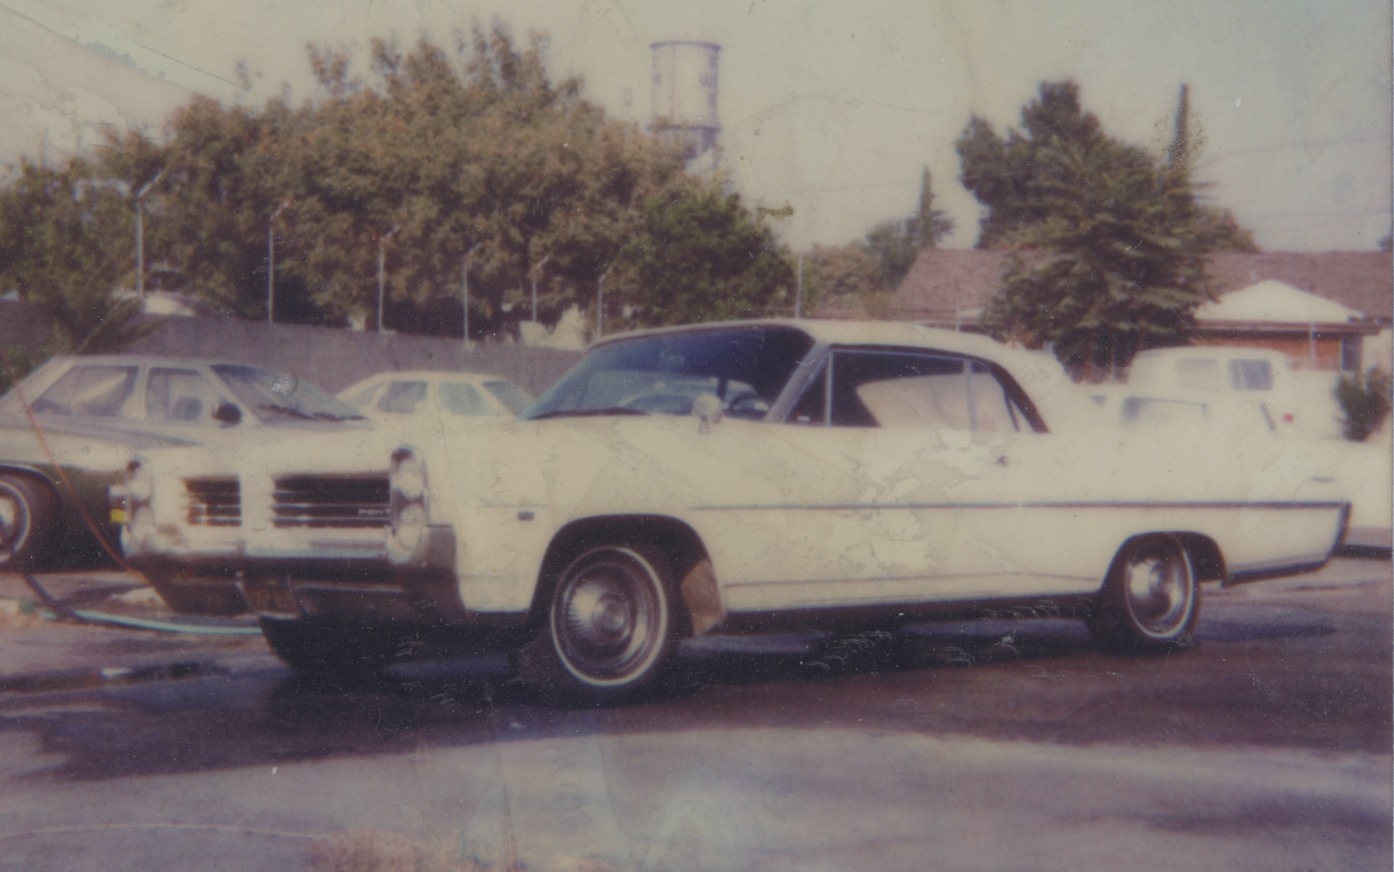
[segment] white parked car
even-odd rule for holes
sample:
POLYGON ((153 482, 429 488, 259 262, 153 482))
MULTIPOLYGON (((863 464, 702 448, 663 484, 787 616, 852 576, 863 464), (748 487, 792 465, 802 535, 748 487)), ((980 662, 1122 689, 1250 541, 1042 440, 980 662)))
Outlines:
MULTIPOLYGON (((355 411, 293 375, 236 362, 127 354, 53 357, 0 399, 0 571, 62 562, 83 551, 113 548, 119 531, 121 486, 131 454, 158 445, 223 445, 231 441, 293 433, 299 438, 339 429, 355 430, 368 426, 355 411)), ((182 594, 180 579, 152 572, 150 579, 172 605, 182 610, 207 611, 217 602, 223 611, 237 611, 242 600, 231 581, 219 592, 200 585, 201 602, 188 601, 182 594)))
POLYGON ((391 424, 424 418, 432 420, 447 416, 464 417, 516 417, 532 404, 533 398, 524 390, 505 378, 477 373, 436 371, 402 371, 382 373, 364 379, 340 392, 337 397, 372 420, 391 424))
POLYGON ((1391 456, 1387 443, 1354 443, 1341 438, 1314 436, 1304 430, 1278 426, 1263 394, 1233 394, 1221 392, 1147 389, 1130 385, 1095 386, 1089 393, 1120 431, 1119 439, 1132 441, 1138 448, 1167 442, 1174 450, 1184 450, 1187 445, 1197 452, 1241 453, 1250 465, 1296 460, 1335 478, 1351 505, 1347 545, 1364 550, 1389 552, 1391 541, 1391 456))
POLYGON ((1236 445, 1244 440, 1256 438, 1268 443, 1281 432, 1265 400, 1203 391, 1150 389, 1128 385, 1101 385, 1092 387, 1089 394, 1103 410, 1105 417, 1126 434, 1146 434, 1169 439, 1187 439, 1212 447, 1217 439, 1236 445))
POLYGON ((383 667, 411 637, 444 636, 513 648, 522 678, 565 696, 605 701, 627 698, 657 680, 683 637, 795 627, 885 626, 988 609, 1082 617, 1103 645, 1128 652, 1166 651, 1191 645, 1203 580, 1238 581, 1320 565, 1341 539, 1348 507, 1330 480, 1294 462, 1248 468, 1242 458, 1129 450, 1054 362, 977 337, 903 324, 759 320, 658 330, 608 338, 599 343, 519 420, 382 450, 371 440, 284 441, 241 459, 156 450, 134 465, 132 490, 150 495, 131 512, 126 547, 137 563, 184 540, 192 480, 228 463, 240 486, 243 588, 273 649, 294 668, 347 671, 383 667))
POLYGON ((1136 390, 1154 392, 1182 391, 1226 396, 1242 402, 1261 401, 1278 429, 1313 436, 1340 436, 1341 413, 1333 394, 1337 373, 1296 369, 1287 355, 1275 350, 1247 347, 1190 346, 1148 350, 1135 355, 1129 369, 1128 385, 1136 390))
POLYGON ((1281 393, 1290 390, 1291 362, 1285 354, 1270 349, 1242 347, 1189 346, 1175 348, 1153 349, 1138 353, 1130 364, 1128 381, 1131 385, 1155 388, 1223 392, 1281 393))

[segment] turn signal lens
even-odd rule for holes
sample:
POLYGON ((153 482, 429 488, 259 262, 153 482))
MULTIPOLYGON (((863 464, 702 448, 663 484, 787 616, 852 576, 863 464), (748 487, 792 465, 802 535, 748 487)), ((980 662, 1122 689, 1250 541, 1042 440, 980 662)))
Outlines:
POLYGON ((149 502, 153 495, 153 478, 144 462, 138 459, 130 461, 127 468, 126 490, 131 506, 149 502))

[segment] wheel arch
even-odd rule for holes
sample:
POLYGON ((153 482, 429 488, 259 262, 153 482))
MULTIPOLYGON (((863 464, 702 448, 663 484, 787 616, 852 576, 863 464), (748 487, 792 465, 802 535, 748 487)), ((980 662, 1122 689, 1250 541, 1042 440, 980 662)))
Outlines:
POLYGON ((1091 633, 1104 647, 1117 653, 1132 654, 1158 653, 1192 647, 1195 643, 1194 629, 1201 606, 1200 582, 1223 577, 1223 561, 1218 547, 1210 537, 1189 531, 1153 530, 1139 532, 1126 538, 1118 547, 1102 586, 1086 617, 1086 623, 1091 633), (1149 543, 1161 543, 1167 550, 1166 557, 1175 556, 1184 562, 1185 588, 1178 588, 1159 577, 1146 581, 1142 587, 1133 586, 1128 566, 1135 556, 1148 554, 1149 543))
POLYGON ((1207 535, 1196 532, 1177 531, 1171 534, 1179 541, 1191 562, 1193 571, 1198 582, 1223 581, 1228 578, 1228 571, 1223 554, 1217 542, 1207 535))
POLYGON ((694 529, 683 521, 668 516, 640 514, 598 516, 576 520, 562 527, 553 537, 544 556, 528 614, 528 627, 538 629, 546 617, 549 600, 563 572, 572 561, 586 551, 603 545, 644 546, 657 550, 667 560, 676 601, 682 603, 681 623, 685 635, 712 622, 707 614, 713 609, 709 599, 716 596, 714 577, 709 570, 705 574, 706 584, 689 585, 687 581, 704 562, 709 560, 707 549, 694 529))
POLYGON ((32 466, 10 462, 0 462, 0 476, 13 476, 22 477, 43 488, 56 503, 61 501, 61 494, 59 489, 51 478, 41 470, 32 466))
POLYGON ((1227 566, 1218 543, 1207 534, 1191 531, 1165 530, 1141 531, 1129 536, 1118 545, 1109 561, 1107 572, 1103 578, 1101 590, 1127 552, 1130 546, 1142 540, 1154 537, 1170 538, 1178 543, 1191 563, 1191 568, 1197 582, 1222 581, 1228 577, 1227 566))
POLYGON ((30 567, 44 560, 46 550, 62 523, 64 502, 61 490, 41 471, 21 465, 9 463, 0 465, 0 480, 12 482, 6 489, 17 492, 17 497, 24 506, 22 511, 27 514, 26 531, 21 538, 7 541, 0 539, 0 566, 7 570, 17 567, 30 567))
POLYGON ((45 498, 54 514, 51 522, 57 526, 64 526, 64 518, 79 510, 74 507, 74 500, 68 488, 60 487, 54 479, 40 469, 29 465, 12 463, 0 463, 0 476, 19 478, 37 488, 41 497, 45 498))

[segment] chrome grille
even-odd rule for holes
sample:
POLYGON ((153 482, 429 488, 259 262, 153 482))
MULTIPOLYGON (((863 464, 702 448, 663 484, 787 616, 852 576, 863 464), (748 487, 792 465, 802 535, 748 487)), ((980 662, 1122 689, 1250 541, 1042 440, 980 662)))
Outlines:
POLYGON ((273 501, 273 525, 278 528, 383 528, 389 524, 389 487, 386 475, 368 476, 296 476, 278 477, 274 480, 273 501))
POLYGON ((186 478, 184 484, 189 498, 187 520, 191 526, 213 526, 224 527, 239 526, 241 522, 241 504, 239 480, 233 477, 186 478))

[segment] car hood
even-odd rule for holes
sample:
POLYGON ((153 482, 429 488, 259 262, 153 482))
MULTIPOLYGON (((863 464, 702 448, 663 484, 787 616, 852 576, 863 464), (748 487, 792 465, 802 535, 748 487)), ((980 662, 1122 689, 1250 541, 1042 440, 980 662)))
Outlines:
POLYGON ((27 418, 8 416, 0 419, 0 445, 36 440, 40 434, 44 439, 90 440, 141 448, 169 445, 184 445, 195 444, 195 439, 158 433, 127 426, 96 424, 88 422, 47 419, 41 421, 37 430, 27 418))

